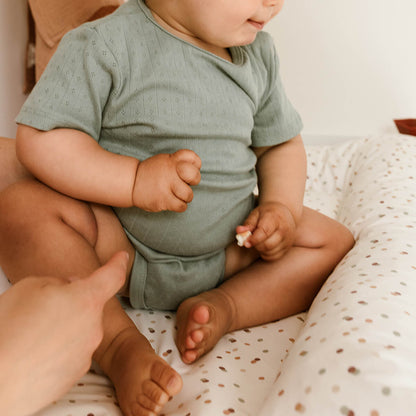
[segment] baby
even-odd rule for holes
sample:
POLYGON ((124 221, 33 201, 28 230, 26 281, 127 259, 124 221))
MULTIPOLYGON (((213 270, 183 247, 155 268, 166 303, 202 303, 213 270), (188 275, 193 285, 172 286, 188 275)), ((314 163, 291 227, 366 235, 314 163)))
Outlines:
MULTIPOLYGON (((278 59, 270 36, 260 31, 282 8, 283 0, 245 0, 236 4, 235 0, 130 0, 109 17, 82 26, 67 34, 18 117, 17 154, 23 165, 38 179, 25 179, 6 189, 0 201, 0 262, 14 283, 26 275, 87 276, 116 252, 125 249, 130 255, 128 282, 121 292, 136 308, 177 309, 177 346, 184 363, 192 363, 215 346, 226 332, 270 322, 306 309, 329 274, 354 243, 351 233, 339 223, 302 205, 306 175, 306 157, 300 133, 302 126, 301 119, 286 97, 278 73, 278 59), (235 233, 248 236, 240 247, 236 244, 235 233), (257 183, 260 192, 257 200, 252 194, 257 183)), ((122 411, 129 416, 159 414, 167 400, 182 389, 181 377, 154 352, 146 338, 138 332, 114 297, 105 307, 103 340, 94 357, 114 383, 122 411)))

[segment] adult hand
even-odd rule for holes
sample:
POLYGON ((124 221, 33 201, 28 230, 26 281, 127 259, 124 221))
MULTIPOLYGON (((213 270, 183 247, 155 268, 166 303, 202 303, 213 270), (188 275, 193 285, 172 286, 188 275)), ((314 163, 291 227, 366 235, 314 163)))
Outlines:
POLYGON ((183 149, 171 154, 159 154, 140 162, 136 175, 136 179, 133 191, 133 205, 149 212, 156 212, 167 210, 178 212, 184 212, 187 208, 187 204, 191 202, 193 198, 193 192, 190 186, 197 185, 200 181, 200 175, 201 161, 198 155, 191 150, 183 149))
POLYGON ((0 415, 19 416, 32 414, 62 395, 82 376, 87 372, 91 364, 92 355, 102 339, 103 335, 102 323, 104 306, 109 299, 114 296, 125 280, 128 258, 127 253, 119 252, 108 263, 84 279, 73 279, 69 281, 51 277, 28 277, 20 281, 0 296, 0 415))

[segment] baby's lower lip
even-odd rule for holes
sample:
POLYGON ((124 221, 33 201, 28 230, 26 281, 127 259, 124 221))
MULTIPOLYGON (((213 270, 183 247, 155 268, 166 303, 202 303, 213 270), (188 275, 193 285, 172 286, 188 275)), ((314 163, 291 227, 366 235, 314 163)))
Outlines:
POLYGON ((257 22, 252 20, 248 20, 248 24, 249 23, 257 29, 260 30, 262 30, 265 24, 262 22, 257 22))

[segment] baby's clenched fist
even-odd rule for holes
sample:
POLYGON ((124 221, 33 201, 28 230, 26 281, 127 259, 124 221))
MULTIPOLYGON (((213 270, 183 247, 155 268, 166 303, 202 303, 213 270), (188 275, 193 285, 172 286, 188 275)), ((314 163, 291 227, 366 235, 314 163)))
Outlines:
POLYGON ((186 210, 188 205, 193 199, 193 191, 191 187, 199 184, 201 177, 200 171, 201 165, 201 161, 199 157, 194 151, 183 149, 171 154, 159 154, 151 157, 139 163, 133 188, 132 195, 133 205, 149 212, 157 212, 167 210, 178 212, 182 212, 186 210))

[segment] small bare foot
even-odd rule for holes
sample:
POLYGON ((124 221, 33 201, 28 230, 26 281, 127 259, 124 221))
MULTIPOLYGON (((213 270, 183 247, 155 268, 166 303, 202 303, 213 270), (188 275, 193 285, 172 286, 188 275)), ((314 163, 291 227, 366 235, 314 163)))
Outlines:
POLYGON ((163 359, 156 355, 145 337, 136 331, 132 331, 132 335, 124 336, 117 344, 116 348, 110 347, 111 360, 107 355, 104 359, 104 365, 100 364, 112 381, 115 387, 118 400, 124 416, 157 416, 170 398, 180 392, 182 385, 182 380, 178 373, 169 366, 163 359))
POLYGON ((194 362, 214 347, 222 336, 232 330, 235 315, 234 310, 234 305, 231 298, 221 289, 214 289, 183 301, 177 311, 177 324, 178 328, 176 342, 179 352, 184 363, 190 364, 194 362))

